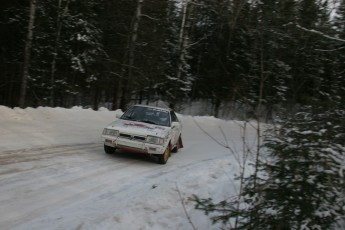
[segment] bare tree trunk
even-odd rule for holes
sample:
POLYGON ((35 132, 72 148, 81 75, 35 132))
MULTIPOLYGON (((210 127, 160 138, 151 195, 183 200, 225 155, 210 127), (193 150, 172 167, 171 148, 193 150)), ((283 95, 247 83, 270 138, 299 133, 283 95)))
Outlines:
POLYGON ((53 58, 51 64, 51 77, 50 81, 51 86, 50 95, 50 106, 52 107, 54 106, 54 102, 55 94, 54 95, 55 81, 56 64, 58 48, 61 36, 62 24, 61 18, 67 13, 70 0, 67 1, 65 6, 63 12, 61 12, 62 4, 62 0, 59 0, 58 3, 58 12, 56 24, 57 26, 56 33, 55 44, 53 54, 53 58))
MULTIPOLYGON (((264 92, 265 84, 267 77, 265 73, 264 54, 263 42, 264 44, 262 32, 261 34, 260 32, 260 40, 259 38, 260 46, 260 78, 259 95, 258 102, 255 114, 256 118, 257 126, 256 130, 257 134, 257 146, 255 159, 254 186, 255 188, 256 186, 257 181, 256 179, 258 174, 259 168, 258 170, 260 154, 261 142, 261 119, 262 107, 262 103, 264 99, 264 92)), ((263 29, 259 30, 263 32, 263 29)))
POLYGON ((121 109, 125 109, 127 103, 130 98, 131 88, 131 84, 133 76, 134 63, 135 59, 135 50, 138 34, 139 24, 141 15, 142 7, 144 0, 138 0, 137 5, 136 13, 135 13, 131 34, 130 39, 128 47, 129 47, 128 54, 128 63, 129 64, 125 63, 127 65, 126 69, 128 70, 128 74, 126 79, 122 86, 122 92, 120 106, 121 109))
MULTIPOLYGON (((255 110, 256 126, 255 128, 256 130, 257 141, 256 146, 256 150, 254 153, 254 158, 255 162, 253 164, 254 168, 253 177, 253 184, 252 189, 259 195, 261 192, 258 186, 258 181, 261 152, 262 137, 261 114, 262 108, 262 104, 264 99, 264 95, 265 83, 267 79, 267 75, 265 72, 264 41, 263 33, 262 32, 264 28, 264 24, 260 21, 258 26, 259 32, 259 52, 260 74, 260 80, 258 100, 255 110)), ((252 220, 256 218, 257 213, 255 211, 250 213, 249 220, 250 225, 254 225, 255 221, 252 220)))
POLYGON ((187 35, 185 32, 186 28, 187 12, 189 1, 190 0, 183 0, 182 5, 182 20, 180 29, 179 40, 179 51, 180 51, 178 64, 177 69, 177 79, 180 79, 182 74, 182 67, 184 59, 185 49, 186 51, 186 45, 187 35))
POLYGON ((115 85, 113 93, 112 106, 112 110, 115 110, 119 108, 119 105, 118 100, 121 96, 122 85, 121 87, 121 85, 122 79, 119 79, 119 81, 115 83, 115 85))
MULTIPOLYGON (((180 30, 178 43, 179 57, 177 65, 176 74, 177 81, 182 81, 183 76, 184 66, 186 63, 186 59, 187 51, 189 44, 189 29, 191 26, 191 17, 193 9, 193 3, 188 0, 183 0, 182 3, 182 18, 180 30)), ((178 89, 179 85, 175 84, 176 86, 174 90, 174 95, 170 104, 170 108, 174 108, 177 102, 178 96, 178 89)))
POLYGON ((34 24, 35 20, 36 6, 37 1, 35 0, 31 0, 30 2, 30 6, 29 21, 28 26, 27 37, 25 47, 24 55, 23 72, 21 85, 20 92, 19 103, 19 107, 24 108, 25 104, 27 86, 27 82, 29 74, 29 70, 31 55, 32 44, 33 34, 34 24))

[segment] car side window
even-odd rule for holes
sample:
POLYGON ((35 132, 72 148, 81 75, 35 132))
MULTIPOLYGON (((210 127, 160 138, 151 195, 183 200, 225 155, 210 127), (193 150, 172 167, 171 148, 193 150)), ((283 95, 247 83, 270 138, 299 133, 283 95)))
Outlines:
POLYGON ((178 122, 179 121, 176 115, 173 111, 169 112, 171 113, 171 118, 172 122, 178 122))

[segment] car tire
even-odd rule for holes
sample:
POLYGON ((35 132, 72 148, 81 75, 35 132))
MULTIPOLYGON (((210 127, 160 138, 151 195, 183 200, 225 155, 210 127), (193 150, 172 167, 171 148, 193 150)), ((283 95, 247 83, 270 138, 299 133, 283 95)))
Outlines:
POLYGON ((170 145, 168 146, 167 147, 163 154, 159 154, 158 157, 158 163, 161 164, 166 164, 169 158, 171 153, 170 146, 170 145))
POLYGON ((116 149, 113 147, 109 147, 111 146, 104 145, 104 149, 105 153, 110 154, 114 153, 116 149))
POLYGON ((183 148, 183 144, 182 140, 181 135, 180 135, 178 140, 176 144, 176 147, 171 151, 174 153, 179 152, 177 151, 181 148, 183 148))

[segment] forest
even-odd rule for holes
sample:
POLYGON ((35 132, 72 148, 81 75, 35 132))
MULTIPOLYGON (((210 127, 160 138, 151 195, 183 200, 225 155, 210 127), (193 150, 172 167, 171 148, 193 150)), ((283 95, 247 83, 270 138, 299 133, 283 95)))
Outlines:
POLYGON ((260 106, 268 116, 282 108, 292 109, 298 106, 329 106, 340 103, 344 96, 345 72, 345 1, 341 0, 93 0, 86 1, 67 0, 16 0, 3 2, 0 7, 0 59, 0 104, 11 107, 23 107, 51 106, 70 107, 76 105, 97 109, 100 105, 112 109, 123 108, 132 103, 141 103, 158 99, 168 102, 170 106, 178 110, 182 105, 192 101, 207 101, 212 107, 213 115, 217 117, 220 108, 245 109, 249 116, 260 106))
POLYGON ((241 112, 244 117, 226 117, 231 119, 240 118, 243 122, 243 150, 231 149, 230 145, 222 146, 243 159, 238 176, 240 183, 238 195, 217 203, 210 198, 193 197, 197 208, 208 214, 216 214, 211 217, 214 222, 230 223, 233 229, 344 229, 345 223, 345 57, 345 0, 87 0, 13 0, 0 3, 0 105, 23 108, 43 106, 68 108, 75 106, 96 109, 105 107, 111 110, 124 109, 130 104, 162 100, 178 112, 184 107, 196 102, 206 103, 211 109, 211 116, 221 117, 224 110, 241 112), (248 126, 255 127, 257 139, 255 146, 249 146, 245 131, 248 126), (264 128, 263 120, 271 128, 264 128), (246 170, 248 166, 252 169, 250 174, 246 170))

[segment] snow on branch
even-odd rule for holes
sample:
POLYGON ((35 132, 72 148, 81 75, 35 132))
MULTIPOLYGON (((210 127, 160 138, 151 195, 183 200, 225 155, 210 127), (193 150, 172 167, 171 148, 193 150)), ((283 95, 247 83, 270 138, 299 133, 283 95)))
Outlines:
POLYGON ((321 49, 315 49, 316 51, 329 52, 338 51, 344 49, 345 49, 345 45, 344 47, 342 47, 334 49, 327 50, 321 49))
POLYGON ((145 17, 152 20, 159 21, 159 19, 151 17, 151 16, 144 14, 140 14, 141 17, 145 17))
MULTIPOLYGON (((337 41, 344 42, 345 42, 345 39, 343 39, 335 37, 330 36, 319 31, 311 29, 308 29, 302 26, 297 23, 295 23, 296 26, 298 28, 311 33, 317 34, 326 38, 337 41)), ((290 23, 293 24, 294 24, 294 23, 290 23)))

